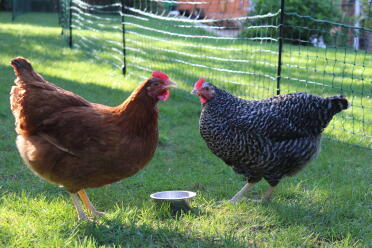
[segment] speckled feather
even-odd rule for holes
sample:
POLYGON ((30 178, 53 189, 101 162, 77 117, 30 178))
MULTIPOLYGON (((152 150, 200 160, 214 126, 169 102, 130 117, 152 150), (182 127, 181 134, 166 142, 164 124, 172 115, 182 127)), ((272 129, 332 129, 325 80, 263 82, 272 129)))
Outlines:
POLYGON ((215 92, 215 97, 210 99, 203 105, 200 120, 200 133, 213 153, 220 158, 236 172, 245 176, 250 183, 258 182, 263 178, 267 180, 271 186, 277 185, 282 177, 294 174, 300 170, 309 162, 317 156, 320 146, 321 134, 335 114, 348 107, 348 101, 342 96, 324 98, 305 93, 296 93, 276 96, 263 100, 246 100, 235 97, 228 92, 211 85, 215 92))

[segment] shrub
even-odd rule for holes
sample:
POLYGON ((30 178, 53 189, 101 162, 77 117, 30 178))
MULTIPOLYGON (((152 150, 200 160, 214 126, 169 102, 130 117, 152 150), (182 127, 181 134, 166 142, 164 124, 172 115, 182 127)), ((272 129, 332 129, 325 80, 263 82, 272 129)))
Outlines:
MULTIPOLYGON (((285 13, 284 40, 294 43, 308 43, 311 37, 318 36, 316 37, 322 36, 327 41, 331 41, 331 33, 332 25, 328 23, 314 21, 308 18, 304 18, 293 15, 290 13, 296 13, 302 16, 310 16, 316 19, 332 21, 339 21, 341 16, 341 11, 338 6, 333 4, 334 1, 330 0, 285 0, 285 13)), ((277 12, 280 8, 280 0, 254 0, 255 7, 253 13, 251 11, 250 15, 272 13, 277 12)), ((279 16, 269 18, 261 19, 251 22, 249 22, 245 25, 251 26, 267 24, 278 25, 279 23, 279 16)), ((274 30, 266 33, 276 38, 278 37, 278 32, 274 30)), ((244 37, 252 35, 252 31, 248 30, 243 32, 244 37)))

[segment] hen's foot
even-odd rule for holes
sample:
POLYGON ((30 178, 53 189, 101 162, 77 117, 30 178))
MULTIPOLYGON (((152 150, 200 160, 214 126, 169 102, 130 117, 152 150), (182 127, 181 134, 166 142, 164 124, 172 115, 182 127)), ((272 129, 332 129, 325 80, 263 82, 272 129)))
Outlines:
POLYGON ((81 199, 86 209, 95 217, 99 217, 105 214, 104 212, 101 212, 95 209, 95 207, 93 206, 86 193, 84 190, 81 190, 77 192, 81 199))
POLYGON ((237 199, 235 199, 233 198, 227 201, 228 202, 232 204, 236 204, 242 201, 247 200, 247 198, 245 197, 241 197, 237 199))
POLYGON ((78 218, 79 220, 83 220, 87 219, 87 217, 83 210, 78 198, 77 194, 75 193, 70 193, 73 203, 76 209, 78 214, 78 218))
POLYGON ((263 199, 247 199, 247 201, 255 202, 256 203, 260 203, 264 202, 263 199))
POLYGON ((274 192, 275 188, 276 187, 270 186, 269 188, 263 197, 261 201, 262 201, 262 202, 271 200, 273 192, 274 192))
POLYGON ((95 211, 92 212, 93 216, 98 217, 102 216, 106 214, 105 212, 95 210, 95 211))
POLYGON ((270 186, 268 190, 266 192, 262 198, 263 199, 246 199, 253 202, 262 203, 270 201, 272 197, 272 195, 275 189, 275 187, 270 186))
POLYGON ((243 196, 248 190, 254 186, 254 183, 247 183, 237 194, 232 197, 233 198, 228 201, 228 202, 236 204, 234 203, 236 203, 242 200, 243 196))

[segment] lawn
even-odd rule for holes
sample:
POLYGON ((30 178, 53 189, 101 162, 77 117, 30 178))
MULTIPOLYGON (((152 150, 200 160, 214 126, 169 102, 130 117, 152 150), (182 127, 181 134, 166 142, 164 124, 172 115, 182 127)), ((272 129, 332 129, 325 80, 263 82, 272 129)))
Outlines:
MULTIPOLYGON (((125 78, 109 64, 101 63, 81 50, 69 48, 60 34, 56 14, 27 14, 19 16, 13 24, 10 13, 0 13, 0 83, 0 185, 0 247, 319 247, 372 247, 371 184, 371 151, 338 141, 347 137, 346 141, 355 144, 360 141, 339 130, 334 132, 327 129, 327 136, 333 139, 323 139, 321 155, 297 176, 282 180, 272 201, 265 203, 244 201, 236 205, 227 203, 217 204, 219 200, 227 200, 245 184, 244 180, 210 152, 200 137, 198 129, 199 101, 188 93, 193 82, 200 76, 206 76, 242 95, 256 94, 258 89, 265 96, 274 94, 274 82, 263 76, 257 78, 266 89, 255 86, 246 90, 247 94, 242 94, 243 88, 237 83, 235 88, 225 82, 230 79, 238 82, 254 77, 246 74, 243 78, 221 71, 212 71, 201 68, 182 66, 174 62, 187 55, 171 56, 164 50, 157 53, 134 56, 135 50, 129 50, 128 62, 133 65, 163 69, 180 85, 179 89, 172 91, 170 100, 159 104, 160 114, 159 126, 160 142, 154 158, 146 168, 134 176, 112 185, 87 191, 98 210, 105 210, 107 214, 96 221, 78 221, 70 198, 65 190, 45 182, 28 170, 19 157, 15 144, 14 120, 9 107, 9 92, 15 77, 9 63, 12 57, 23 56, 32 61, 34 68, 48 80, 91 101, 109 105, 119 105, 138 84, 140 78, 146 77, 151 73, 128 67, 129 76, 125 78), (174 216, 166 208, 158 209, 148 196, 154 191, 181 189, 196 191, 198 195, 192 205, 194 211, 174 216)), ((147 36, 153 33, 133 28, 132 37, 128 37, 128 46, 146 51, 146 38, 136 42, 134 32, 147 36)), ((207 47, 197 47, 198 43, 180 39, 178 46, 185 45, 199 56, 207 47)), ((257 199, 267 188, 266 182, 261 182, 247 196, 257 199)), ((347 75, 349 68, 340 69, 335 62, 331 67, 334 75, 347 75)), ((233 68, 238 65, 221 61, 208 67, 233 68)), ((255 72, 262 75, 275 73, 268 64, 266 69, 254 68, 255 72)), ((315 62, 310 59, 313 51, 309 49, 303 63, 328 63, 319 59, 315 62)), ((311 71, 291 71, 307 78, 316 77, 311 71)), ((264 54, 252 59, 273 63, 274 59, 264 54)), ((333 82, 326 73, 320 73, 321 77, 314 81, 333 82)), ((242 44, 224 45, 224 41, 220 41, 220 47, 236 49, 242 44)), ((221 50, 211 50, 207 57, 220 56, 221 50)), ((163 49, 164 43, 154 40, 150 45, 163 49)), ((300 59, 292 49, 292 57, 300 67, 300 59)), ((363 118, 371 118, 370 109, 366 109, 363 118)), ((363 73, 369 79, 371 65, 363 73)), ((259 44, 254 44, 249 51, 259 49, 259 44)), ((163 39, 162 35, 153 34, 154 38, 163 39)), ((165 49, 175 49, 174 40, 172 46, 165 49)), ((198 57, 193 63, 198 65, 198 57)), ((368 91, 364 81, 362 86, 368 91)), ((372 60, 366 59, 369 66, 372 60)), ((235 58, 230 52, 229 58, 235 58)), ((310 83, 307 87, 316 87, 310 83)))

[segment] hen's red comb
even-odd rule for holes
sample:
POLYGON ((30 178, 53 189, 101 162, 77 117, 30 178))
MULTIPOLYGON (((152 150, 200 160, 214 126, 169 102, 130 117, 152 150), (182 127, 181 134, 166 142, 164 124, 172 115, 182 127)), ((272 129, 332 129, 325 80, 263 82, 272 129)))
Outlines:
POLYGON ((201 78, 195 83, 194 87, 196 88, 200 88, 205 81, 206 81, 205 78, 201 78))
POLYGON ((152 73, 152 77, 155 77, 160 79, 164 81, 168 80, 169 79, 168 75, 160 71, 153 71, 152 73))

